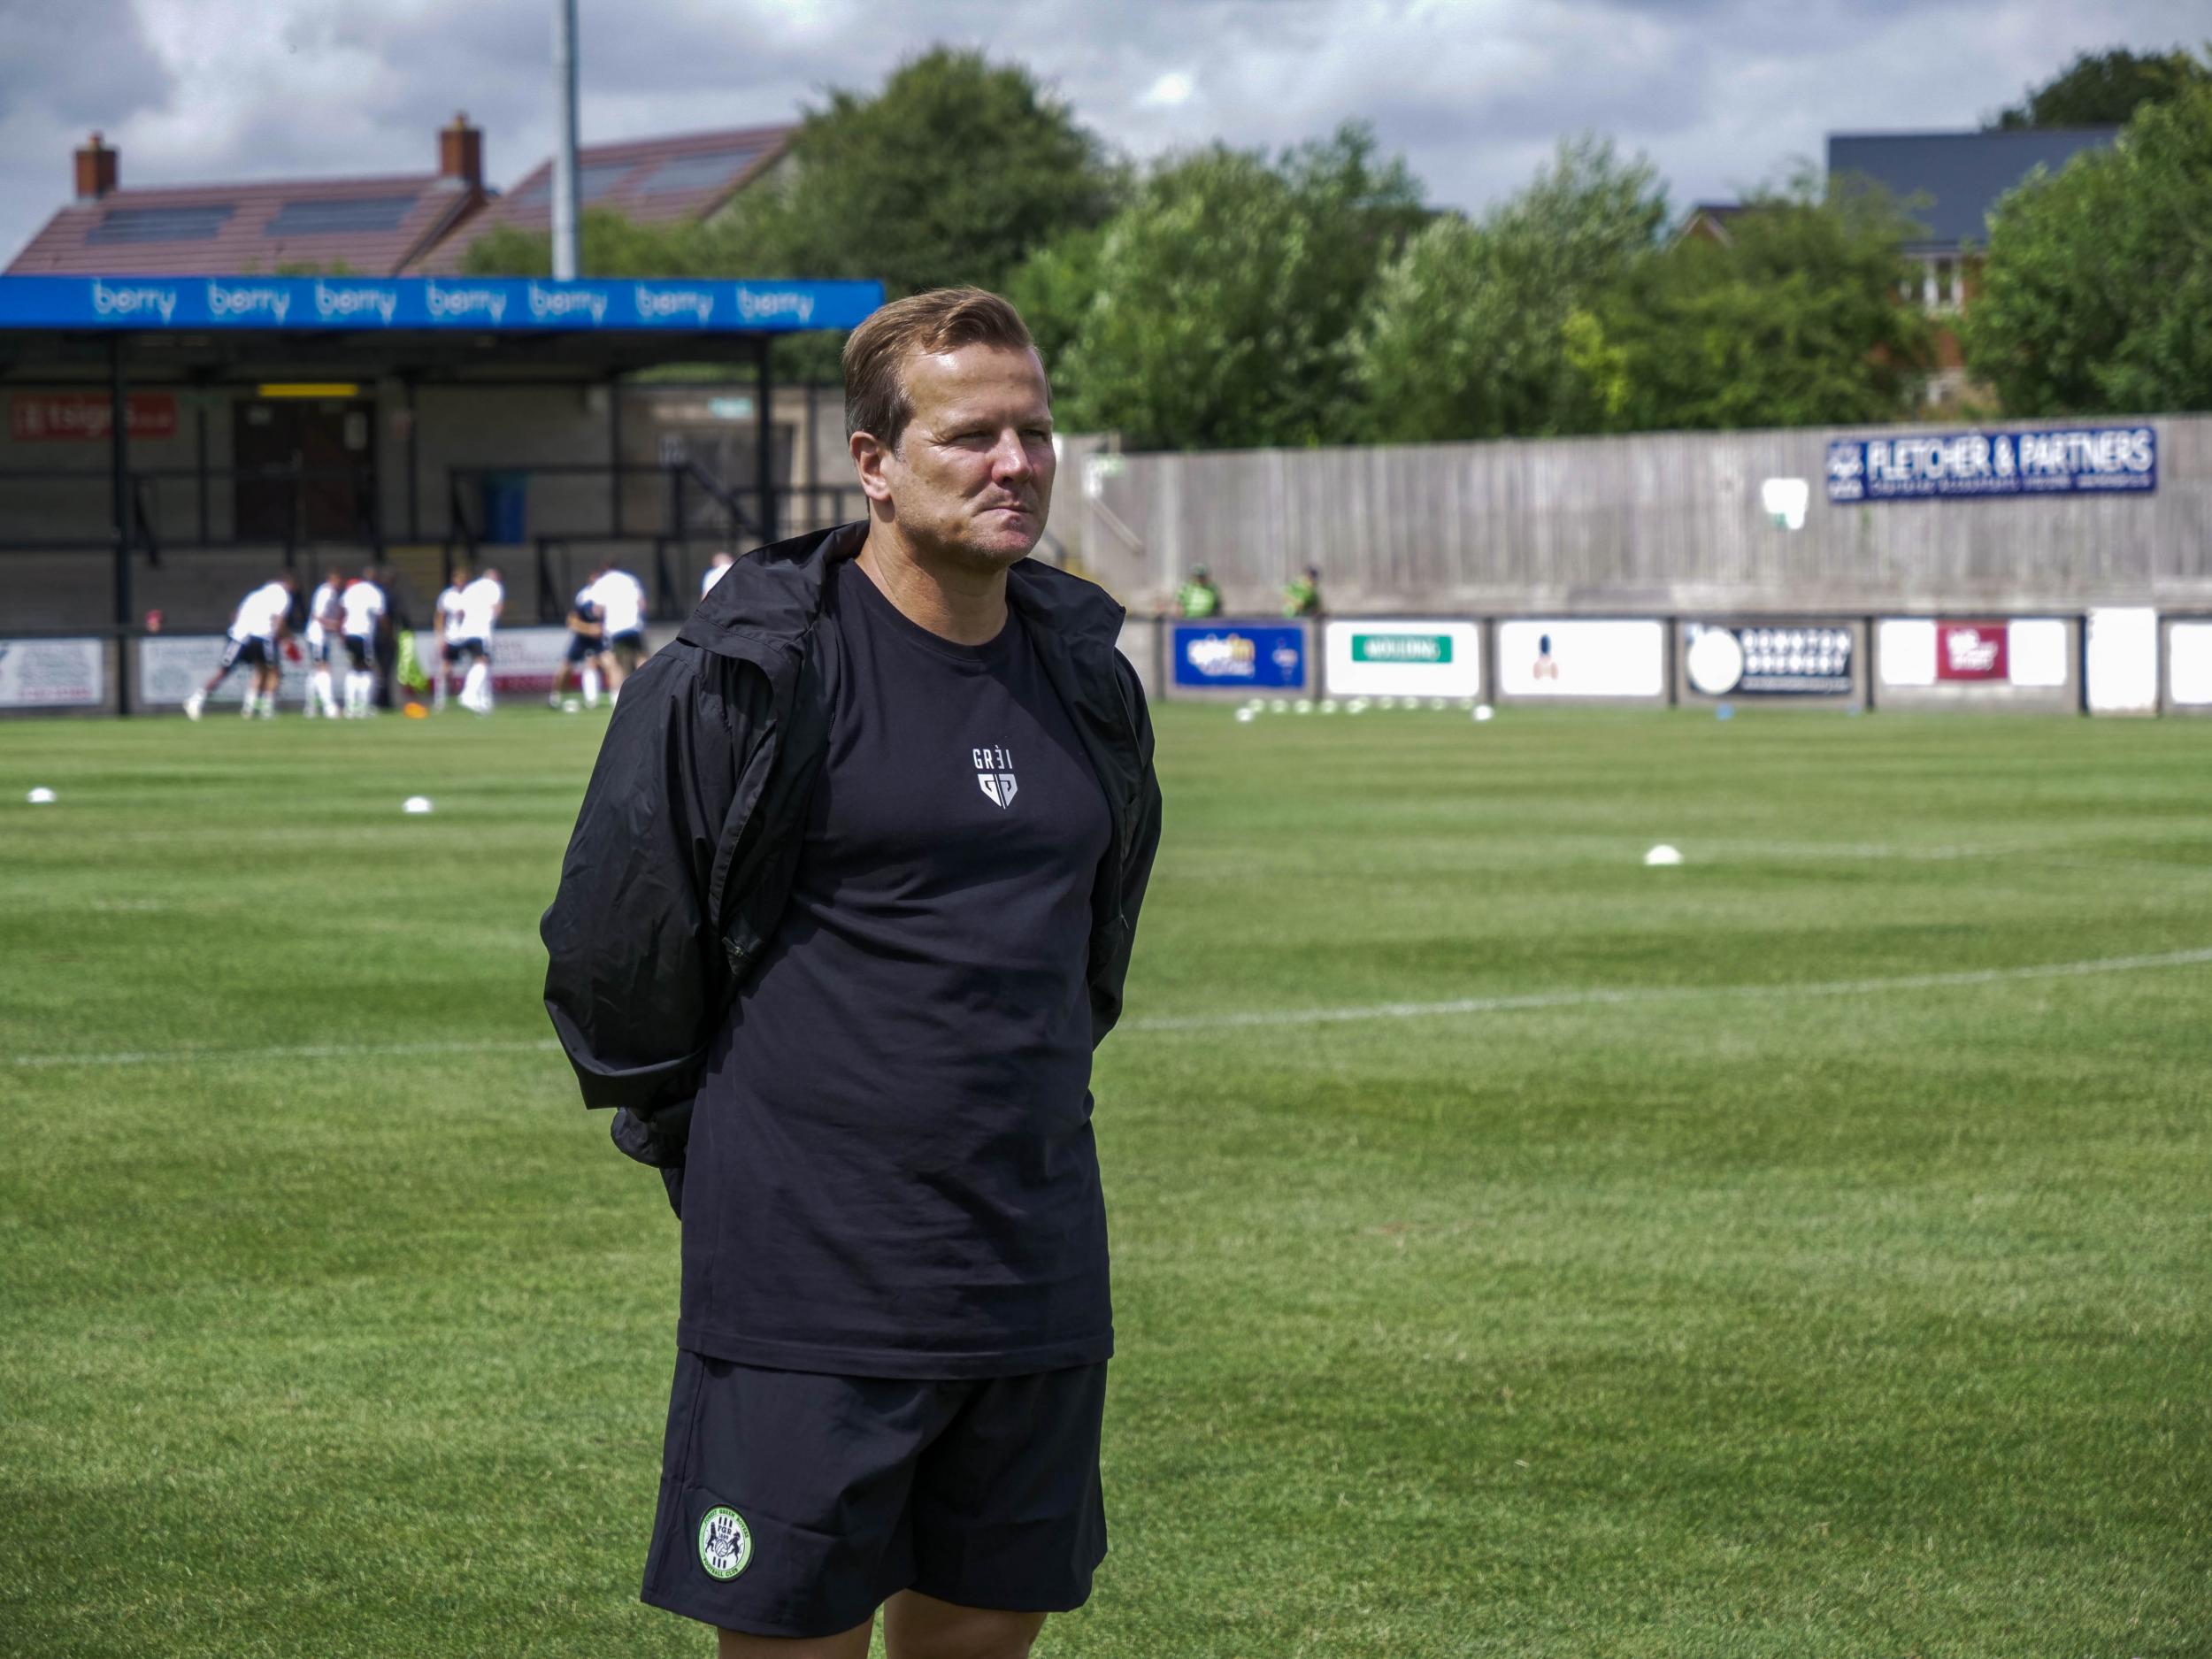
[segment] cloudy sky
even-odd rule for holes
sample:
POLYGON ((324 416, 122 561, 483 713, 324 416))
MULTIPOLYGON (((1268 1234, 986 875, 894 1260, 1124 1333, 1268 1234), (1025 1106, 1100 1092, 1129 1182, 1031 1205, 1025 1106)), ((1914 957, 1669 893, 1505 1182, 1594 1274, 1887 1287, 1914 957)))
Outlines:
MULTIPOLYGON (((901 58, 944 40, 1026 62, 1111 143, 1139 157, 1212 138, 1271 149, 1362 117, 1410 162, 1438 203, 1476 209, 1522 182, 1562 134, 1594 128, 1655 161, 1679 203, 1725 196, 1820 153, 1826 132, 1970 127, 2087 48, 2166 49, 2210 34, 2201 0, 1842 0, 1791 7, 1769 0, 582 0, 584 142, 789 119, 826 86, 871 87, 901 58)), ((0 0, 0 257, 10 257, 70 193, 70 150, 94 127, 120 147, 125 185, 432 168, 435 127, 463 108, 485 129, 492 181, 508 185, 550 150, 552 0, 0 0)))

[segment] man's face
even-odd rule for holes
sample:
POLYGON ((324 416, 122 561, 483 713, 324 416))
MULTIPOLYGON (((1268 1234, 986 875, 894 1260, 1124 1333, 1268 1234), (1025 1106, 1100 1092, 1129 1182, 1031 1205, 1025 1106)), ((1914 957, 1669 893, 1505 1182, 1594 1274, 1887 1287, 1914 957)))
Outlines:
POLYGON ((855 441, 864 483, 872 497, 890 502, 898 526, 914 549, 977 567, 1004 569, 1029 554, 1043 533, 1056 466, 1048 387, 1036 353, 973 343, 943 354, 914 357, 905 366, 903 379, 912 414, 895 452, 855 441))

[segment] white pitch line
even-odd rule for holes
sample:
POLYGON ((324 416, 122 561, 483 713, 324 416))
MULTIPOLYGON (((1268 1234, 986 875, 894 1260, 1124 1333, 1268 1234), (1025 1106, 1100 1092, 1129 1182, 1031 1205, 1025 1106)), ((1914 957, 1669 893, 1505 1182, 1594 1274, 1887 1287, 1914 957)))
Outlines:
MULTIPOLYGON (((1741 997, 1833 997, 2075 978, 2212 964, 2212 946, 2185 950, 2015 967, 1813 982, 1598 988, 1418 1002, 1399 1002, 1298 1010, 1137 1018, 1122 1023, 1122 1031, 1167 1033, 1333 1024, 1741 997)), ((225 1049, 188 1048, 11 1056, 6 1064, 20 1069, 379 1057, 415 1056, 554 1052, 558 1045, 551 1039, 302 1045, 225 1049)))
POLYGON ((2212 964, 2212 947, 2187 950, 2016 967, 1826 981, 1661 987, 1596 988, 1525 995, 1288 1010, 1145 1018, 1128 1021, 1122 1028, 1161 1033, 1386 1020, 1735 997, 1832 997, 2091 976, 2212 964))

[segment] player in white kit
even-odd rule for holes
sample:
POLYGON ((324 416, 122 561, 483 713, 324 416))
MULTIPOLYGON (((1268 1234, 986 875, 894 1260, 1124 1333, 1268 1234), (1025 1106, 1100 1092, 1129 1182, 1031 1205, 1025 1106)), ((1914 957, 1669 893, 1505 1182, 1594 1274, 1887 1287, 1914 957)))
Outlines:
POLYGON ((720 549, 714 554, 702 576, 701 586, 701 598, 704 597, 726 573, 735 561, 735 555, 728 549, 720 549))
POLYGON ((349 665, 345 686, 345 717, 365 718, 374 714, 374 672, 376 633, 388 607, 382 588, 365 574, 346 587, 341 599, 344 642, 349 665))
POLYGON ((463 589, 458 626, 458 649, 466 666, 460 702, 464 707, 482 716, 492 712, 491 659, 493 634, 503 610, 503 588, 498 569, 488 566, 463 589))
POLYGON ((644 621, 646 594, 642 583, 628 572, 611 566, 595 580, 588 592, 601 615, 611 699, 618 699, 621 684, 636 667, 645 650, 644 621))
POLYGON ((570 633, 563 662, 557 672, 549 698, 552 707, 562 708, 572 678, 580 677, 586 706, 595 708, 600 697, 602 675, 599 666, 603 646, 602 621, 591 588, 603 571, 603 566, 593 571, 591 580, 577 592, 565 624, 570 633))
POLYGON ((296 580, 288 572, 251 591, 237 607, 218 667, 203 687, 186 699, 183 711, 194 721, 200 718, 207 698, 241 662, 246 664, 252 673, 242 703, 242 716, 273 717, 275 692, 280 677, 280 645, 289 627, 290 607, 296 595, 296 580))
POLYGON ((308 717, 338 718, 339 710, 334 695, 330 661, 334 636, 343 629, 341 599, 345 581, 340 572, 333 568, 309 599, 305 633, 310 664, 308 684, 303 698, 303 713, 308 717))
POLYGON ((442 710, 446 706, 449 681, 459 661, 460 628, 464 606, 464 595, 472 575, 468 566, 464 564, 454 566, 447 587, 439 594, 435 604, 434 630, 436 649, 433 709, 442 710))

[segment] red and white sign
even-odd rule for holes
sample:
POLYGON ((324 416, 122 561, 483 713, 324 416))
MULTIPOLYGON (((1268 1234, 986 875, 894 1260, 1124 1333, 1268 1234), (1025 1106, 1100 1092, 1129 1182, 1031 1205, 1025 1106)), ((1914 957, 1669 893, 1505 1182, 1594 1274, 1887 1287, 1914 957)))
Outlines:
MULTIPOLYGON (((111 430, 111 401, 105 392, 67 392, 43 394, 17 394, 12 400, 10 432, 16 442, 91 442, 107 439, 111 430)), ((178 404, 174 394, 161 392, 129 393, 127 403, 127 434, 134 441, 173 438, 178 427, 178 404)))
POLYGON ((1938 626, 1936 677, 1939 681, 1975 680, 2007 681, 2009 678, 2008 657, 2008 625, 2002 621, 1980 623, 1942 622, 1938 626))

